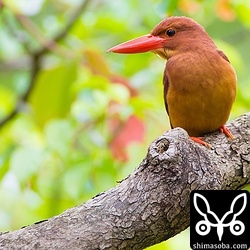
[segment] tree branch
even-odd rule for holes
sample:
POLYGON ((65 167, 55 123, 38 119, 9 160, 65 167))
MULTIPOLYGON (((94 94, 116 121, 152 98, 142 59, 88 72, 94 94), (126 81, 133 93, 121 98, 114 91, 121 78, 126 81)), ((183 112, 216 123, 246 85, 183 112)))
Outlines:
POLYGON ((150 146, 146 157, 134 172, 115 187, 98 195, 86 202, 46 221, 9 233, 5 233, 0 236, 0 249, 127 249, 141 249, 168 239, 180 232, 189 226, 189 195, 192 190, 199 189, 207 190, 238 189, 250 183, 250 112, 232 121, 228 127, 236 138, 232 141, 223 134, 217 131, 203 138, 214 147, 212 151, 191 141, 185 131, 179 128, 168 131, 154 141, 150 146))

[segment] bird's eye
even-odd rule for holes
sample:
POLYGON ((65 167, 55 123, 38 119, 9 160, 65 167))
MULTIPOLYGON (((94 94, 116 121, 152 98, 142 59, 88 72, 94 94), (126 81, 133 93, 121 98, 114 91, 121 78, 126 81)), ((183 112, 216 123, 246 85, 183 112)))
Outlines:
POLYGON ((171 29, 170 29, 166 31, 167 36, 171 37, 175 35, 175 30, 171 29))

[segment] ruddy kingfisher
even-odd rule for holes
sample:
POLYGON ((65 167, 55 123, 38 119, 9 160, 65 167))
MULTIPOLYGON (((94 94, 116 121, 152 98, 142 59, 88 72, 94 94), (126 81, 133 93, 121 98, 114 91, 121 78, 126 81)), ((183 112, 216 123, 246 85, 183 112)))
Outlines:
POLYGON ((169 17, 162 21, 148 34, 123 43, 108 50, 107 52, 123 53, 128 54, 133 53, 152 52, 167 60, 163 78, 164 90, 164 98, 166 110, 169 116, 170 122, 172 128, 180 127, 186 130, 192 140, 208 147, 212 147, 207 143, 200 138, 205 134, 218 130, 225 133, 229 137, 233 139, 231 132, 226 128, 225 124, 229 118, 230 112, 236 96, 236 83, 237 79, 235 71, 224 52, 218 49, 212 39, 206 32, 204 28, 192 19, 185 17, 169 17))

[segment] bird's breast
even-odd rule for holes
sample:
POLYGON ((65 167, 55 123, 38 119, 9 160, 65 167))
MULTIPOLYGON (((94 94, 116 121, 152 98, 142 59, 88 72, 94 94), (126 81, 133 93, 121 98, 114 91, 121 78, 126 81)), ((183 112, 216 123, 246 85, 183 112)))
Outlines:
POLYGON ((199 136, 217 129, 221 126, 225 124, 228 118, 235 98, 236 90, 236 76, 233 67, 226 60, 219 56, 208 53, 208 55, 196 55, 185 53, 187 54, 183 57, 172 58, 167 62, 166 71, 169 83, 168 90, 165 97, 167 103, 170 120, 173 127, 182 127, 188 132, 190 136, 199 136))

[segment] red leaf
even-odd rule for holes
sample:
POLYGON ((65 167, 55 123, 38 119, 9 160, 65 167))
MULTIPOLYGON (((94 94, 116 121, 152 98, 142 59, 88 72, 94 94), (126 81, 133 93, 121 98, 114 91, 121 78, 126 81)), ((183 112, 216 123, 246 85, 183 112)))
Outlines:
POLYGON ((127 148, 131 143, 136 142, 142 142, 144 138, 145 132, 145 128, 143 123, 139 118, 134 115, 131 115, 126 122, 122 124, 122 125, 118 123, 120 121, 116 120, 112 121, 111 127, 114 132, 115 130, 115 134, 113 139, 110 144, 110 148, 113 155, 117 160, 124 162, 128 161, 129 158, 127 152, 127 148))

